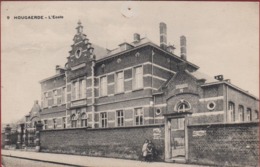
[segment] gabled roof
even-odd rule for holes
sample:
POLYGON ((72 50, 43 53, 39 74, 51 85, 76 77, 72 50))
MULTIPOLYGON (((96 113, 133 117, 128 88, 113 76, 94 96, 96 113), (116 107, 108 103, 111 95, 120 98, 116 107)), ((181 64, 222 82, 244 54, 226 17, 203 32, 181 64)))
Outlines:
MULTIPOLYGON (((94 48, 94 52, 96 56, 96 60, 99 60, 110 56, 118 53, 122 52, 120 48, 119 47, 111 50, 109 50, 94 44, 92 44, 93 48, 94 48)), ((129 44, 133 46, 133 47, 137 47, 143 44, 150 42, 153 42, 149 39, 147 38, 144 38, 140 39, 140 41, 136 42, 127 43, 129 44)), ((124 43, 126 43, 125 41, 124 43)))
MULTIPOLYGON (((193 72, 189 72, 188 70, 185 70, 186 73, 195 79, 198 80, 204 79, 205 80, 205 84, 210 83, 219 82, 221 82, 217 80, 212 77, 209 76, 209 75, 199 71, 198 70, 193 72)), ((167 86, 170 81, 173 80, 176 75, 175 73, 175 75, 167 79, 168 80, 164 82, 158 90, 153 93, 155 94, 159 94, 163 92, 162 89, 167 86)))

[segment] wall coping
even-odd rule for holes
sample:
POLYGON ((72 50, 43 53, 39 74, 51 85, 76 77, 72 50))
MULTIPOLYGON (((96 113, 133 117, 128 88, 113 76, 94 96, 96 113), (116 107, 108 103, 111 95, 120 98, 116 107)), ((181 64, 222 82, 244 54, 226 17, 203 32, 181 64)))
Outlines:
POLYGON ((74 130, 80 130, 82 129, 88 131, 105 130, 123 129, 129 129, 140 128, 153 127, 157 127, 159 126, 164 127, 164 124, 153 124, 151 125, 146 125, 136 126, 132 126, 116 127, 100 128, 93 128, 85 127, 73 128, 57 129, 53 129, 41 130, 40 132, 58 131, 74 130))
POLYGON ((259 126, 259 121, 252 121, 250 122, 240 122, 224 123, 216 123, 200 124, 189 125, 187 126, 188 128, 193 127, 198 127, 213 126, 238 126, 240 125, 245 126, 254 125, 259 126))

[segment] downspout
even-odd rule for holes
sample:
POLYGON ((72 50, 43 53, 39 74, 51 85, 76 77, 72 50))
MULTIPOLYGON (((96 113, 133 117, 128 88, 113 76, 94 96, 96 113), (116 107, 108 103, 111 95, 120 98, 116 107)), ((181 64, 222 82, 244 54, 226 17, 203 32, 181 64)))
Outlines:
POLYGON ((64 99, 66 104, 66 119, 65 120, 66 128, 68 128, 68 110, 67 95, 67 89, 68 77, 68 73, 67 75, 68 71, 66 69, 65 74, 66 79, 65 82, 66 82, 65 85, 66 87, 65 88, 64 97, 65 95, 64 99))
MULTIPOLYGON (((151 82, 152 86, 152 95, 154 91, 153 90, 153 76, 154 72, 153 71, 154 71, 153 66, 154 60, 153 62, 154 51, 152 50, 152 84, 151 82)), ((153 124, 155 124, 155 106, 154 108, 155 104, 155 97, 153 94, 153 107, 152 105, 153 109, 153 120, 154 120, 153 124)))
POLYGON ((91 70, 92 71, 91 76, 92 82, 91 86, 92 92, 92 105, 91 103, 92 107, 92 128, 95 128, 95 109, 94 105, 95 101, 95 96, 94 81, 94 69, 95 63, 96 62, 92 61, 91 70))

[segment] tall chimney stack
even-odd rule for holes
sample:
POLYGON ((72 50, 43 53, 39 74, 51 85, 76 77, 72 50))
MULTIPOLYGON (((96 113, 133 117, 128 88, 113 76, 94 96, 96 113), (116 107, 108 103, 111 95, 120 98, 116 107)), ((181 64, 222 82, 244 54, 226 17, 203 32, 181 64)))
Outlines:
POLYGON ((186 60, 187 60, 186 47, 186 37, 185 36, 181 36, 180 39, 181 54, 181 59, 186 60))
POLYGON ((165 23, 161 22, 160 25, 160 47, 165 50, 167 50, 167 25, 165 23))

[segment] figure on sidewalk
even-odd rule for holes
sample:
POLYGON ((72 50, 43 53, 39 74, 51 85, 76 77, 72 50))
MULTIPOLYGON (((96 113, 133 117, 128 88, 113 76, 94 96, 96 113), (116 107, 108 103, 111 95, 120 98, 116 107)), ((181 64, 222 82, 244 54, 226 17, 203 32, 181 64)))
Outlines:
POLYGON ((144 161, 147 161, 147 152, 148 140, 146 139, 142 147, 142 154, 144 161))
POLYGON ((154 147, 153 143, 149 140, 148 142, 147 149, 147 156, 146 160, 149 162, 153 161, 154 159, 154 147))

